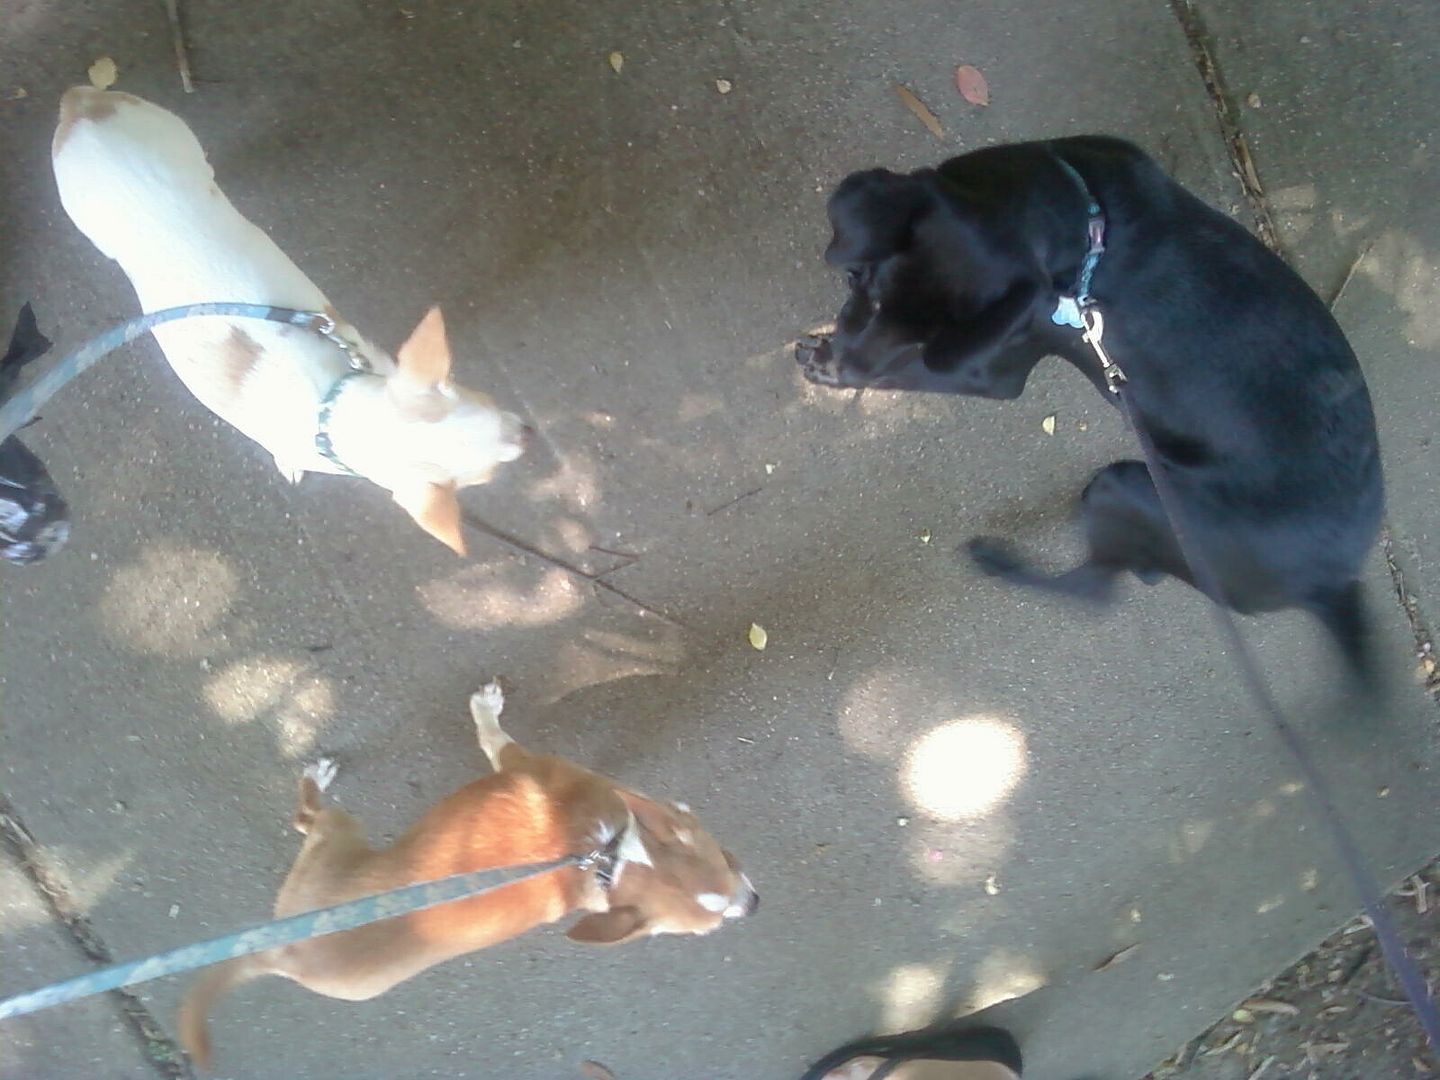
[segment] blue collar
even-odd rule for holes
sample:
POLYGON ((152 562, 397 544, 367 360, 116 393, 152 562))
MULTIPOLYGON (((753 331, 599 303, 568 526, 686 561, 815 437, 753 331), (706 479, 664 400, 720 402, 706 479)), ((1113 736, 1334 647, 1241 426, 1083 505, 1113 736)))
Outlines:
POLYGON ((1072 295, 1062 295, 1051 318, 1053 324, 1084 328, 1080 312, 1094 302, 1090 292, 1091 283, 1095 269, 1105 249, 1104 239, 1106 223, 1102 209, 1078 171, 1068 162, 1056 155, 1055 160, 1080 191, 1086 201, 1088 247, 1083 260, 1072 295))
POLYGON ((354 476, 360 475, 340 459, 333 448, 333 441, 328 429, 331 413, 341 393, 351 379, 369 373, 362 370, 350 370, 339 377, 331 386, 321 400, 317 415, 317 428, 313 443, 318 453, 344 474, 354 476))

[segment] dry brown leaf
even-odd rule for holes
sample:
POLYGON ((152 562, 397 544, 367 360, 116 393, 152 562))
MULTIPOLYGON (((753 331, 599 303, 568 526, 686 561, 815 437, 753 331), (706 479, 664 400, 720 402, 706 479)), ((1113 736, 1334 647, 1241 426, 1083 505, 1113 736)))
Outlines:
POLYGON ((1056 426, 1056 414, 1051 414, 1043 418, 1041 427, 1045 434, 1050 435, 1054 434, 1056 426))
POLYGON ((747 638, 750 645, 758 651, 762 651, 766 648, 768 641, 768 635, 766 630, 757 623, 752 623, 747 634, 747 638))
POLYGON ((616 1080, 614 1073, 606 1066, 594 1060, 585 1060, 580 1063, 579 1070, 593 1080, 616 1080))
POLYGON ((918 97, 911 89, 902 84, 895 84, 894 89, 902 101, 938 140, 945 140, 945 132, 938 118, 918 97))
POLYGON ((100 56, 89 68, 87 74, 92 85, 97 89, 105 90, 113 86, 118 77, 118 67, 110 56, 100 56))
POLYGON ((960 65, 955 72, 955 81, 957 89, 965 100, 977 106, 988 106, 989 102, 988 84, 983 74, 976 68, 970 65, 960 65))
POLYGON ((1292 1016, 1298 1015, 1300 1010, 1292 1004, 1273 999, 1255 998, 1244 1002, 1243 1007, 1253 1012, 1292 1016))
POLYGON ((1138 942, 1120 950, 1112 955, 1095 967, 1093 971, 1098 973, 1110 970, 1131 957, 1138 949, 1138 942))
POLYGON ((616 74, 620 74, 624 64, 624 58, 622 53, 618 51, 612 51, 608 57, 608 61, 613 70, 616 74))

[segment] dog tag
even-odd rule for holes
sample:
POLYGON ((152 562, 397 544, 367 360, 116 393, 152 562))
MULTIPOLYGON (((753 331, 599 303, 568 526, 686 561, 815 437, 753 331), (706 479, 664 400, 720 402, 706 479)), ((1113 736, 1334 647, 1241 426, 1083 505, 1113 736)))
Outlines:
POLYGON ((1051 318, 1054 325, 1068 325, 1075 328, 1083 328, 1080 310, 1075 298, 1068 296, 1060 296, 1057 307, 1051 318))

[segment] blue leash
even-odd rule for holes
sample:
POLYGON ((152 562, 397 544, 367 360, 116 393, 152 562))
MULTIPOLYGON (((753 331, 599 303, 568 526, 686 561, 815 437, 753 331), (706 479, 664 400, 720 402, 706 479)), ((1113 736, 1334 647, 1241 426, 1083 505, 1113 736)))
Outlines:
MULTIPOLYGON (((14 1017, 115 989, 195 969, 307 939, 328 935, 461 899, 482 895, 521 881, 572 866, 585 870, 614 858, 613 844, 585 855, 569 855, 543 863, 477 870, 400 888, 264 924, 248 930, 166 951, 142 960, 119 964, 0 1001, 0 1019, 14 1017)), ((205 305, 233 308, 243 305, 205 305)), ((217 314, 237 314, 228 310, 217 314)))
POLYGON ((32 419, 41 407, 62 387, 109 353, 167 322, 202 316, 227 316, 259 319, 304 327, 326 336, 333 332, 334 324, 328 315, 274 306, 231 302, 215 302, 186 305, 137 316, 97 336, 50 367, 41 375, 0 405, 0 442, 12 435, 32 419))

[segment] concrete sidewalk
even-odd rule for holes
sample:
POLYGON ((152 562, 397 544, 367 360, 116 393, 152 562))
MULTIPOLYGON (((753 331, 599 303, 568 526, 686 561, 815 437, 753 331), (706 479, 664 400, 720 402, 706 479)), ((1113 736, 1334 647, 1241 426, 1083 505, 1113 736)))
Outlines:
MULTIPOLYGON (((62 347, 134 311, 133 293, 60 211, 47 161, 56 100, 103 53, 119 63, 119 86, 178 110, 202 136, 224 189, 375 339, 394 346, 431 301, 444 304, 461 377, 524 413, 544 435, 534 452, 464 499, 472 514, 553 560, 475 533, 463 563, 415 529, 378 489, 334 477, 285 486, 264 453, 202 410, 147 343, 72 384, 28 435, 74 507, 74 540, 51 564, 3 573, 1 789, 113 954, 126 959, 261 919, 298 844, 287 826, 300 763, 322 747, 342 759, 336 797, 385 839, 483 766, 464 707, 478 679, 505 676, 512 733, 654 793, 689 801, 745 863, 765 900, 757 917, 703 940, 663 939, 592 952, 545 931, 434 970, 367 1004, 336 1003, 277 980, 249 985, 216 1012, 217 1076, 566 1078, 588 1057, 624 1080, 783 1080, 836 1042, 988 1006, 1021 1037, 1037 1080, 1136 1077, 1351 915, 1357 905, 1280 749, 1251 710, 1197 595, 1175 584, 1132 589, 1101 618, 979 579, 952 551, 973 532, 1006 532, 1059 563, 1076 550, 1070 509, 1092 470, 1131 451, 1119 417, 1071 370, 1047 366, 1018 403, 815 391, 800 381, 786 343, 834 314, 841 286, 822 266, 825 192, 847 170, 879 163, 905 169, 996 141, 1103 130, 1136 139, 1201 196, 1250 220, 1186 33, 1166 5, 942 3, 519 4, 184 4, 198 91, 181 94, 161 4, 17 2, 0 28, 0 297, 9 310, 28 298, 62 347), (950 82, 959 62, 986 72, 993 104, 967 106, 950 82), (897 99, 894 83, 911 86, 945 125, 943 145, 897 99), (745 643, 752 620, 769 630, 764 653, 745 643)), ((1270 11, 1210 0, 1199 6, 1288 248, 1326 296, 1370 245, 1338 308, 1371 380, 1384 436, 1396 554, 1422 607, 1440 608, 1433 369, 1440 346, 1440 218, 1428 126, 1440 32, 1421 0, 1361 18, 1334 0, 1270 11)), ((1370 588, 1399 691, 1394 715, 1360 722, 1332 715, 1327 655, 1314 627, 1297 616, 1249 621, 1246 628, 1337 786, 1377 874, 1390 881, 1437 852, 1435 706, 1409 687, 1413 634, 1377 552, 1370 588)), ((109 1002, 55 1011, 41 1027, 0 1026, 0 1077, 138 1076, 109 1002)), ((0 994, 79 972, 85 962, 52 947, 59 929, 32 915, 6 917, 0 994)), ((137 996, 168 1027, 183 981, 137 987, 137 996)))

